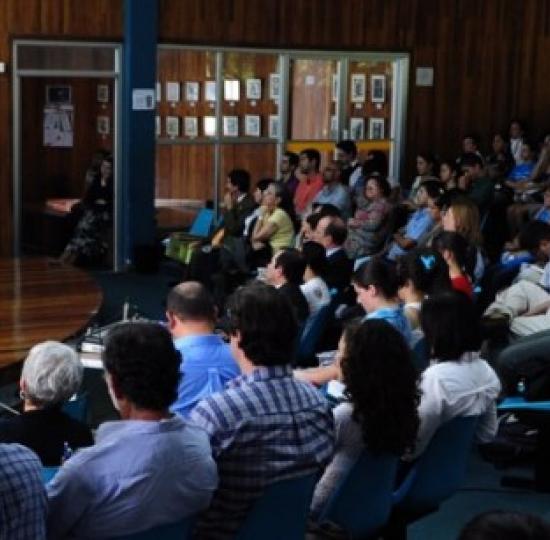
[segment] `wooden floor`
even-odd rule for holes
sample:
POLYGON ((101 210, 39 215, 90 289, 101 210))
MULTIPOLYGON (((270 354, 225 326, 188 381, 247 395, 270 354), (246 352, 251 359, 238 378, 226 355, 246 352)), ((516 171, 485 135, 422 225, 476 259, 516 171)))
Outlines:
POLYGON ((90 275, 84 271, 68 266, 51 265, 46 258, 0 259, 0 372, 13 371, 34 344, 49 339, 63 341, 85 328, 88 323, 101 306, 103 292, 90 275))

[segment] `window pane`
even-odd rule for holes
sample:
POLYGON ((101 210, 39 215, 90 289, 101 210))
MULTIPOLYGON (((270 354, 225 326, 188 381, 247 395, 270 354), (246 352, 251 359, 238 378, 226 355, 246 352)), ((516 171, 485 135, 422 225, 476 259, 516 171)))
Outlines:
POLYGON ((321 140, 334 139, 336 135, 333 129, 336 116, 336 95, 333 86, 337 70, 337 61, 333 60, 301 59, 292 60, 291 67, 290 110, 291 108, 290 136, 291 140, 321 140))

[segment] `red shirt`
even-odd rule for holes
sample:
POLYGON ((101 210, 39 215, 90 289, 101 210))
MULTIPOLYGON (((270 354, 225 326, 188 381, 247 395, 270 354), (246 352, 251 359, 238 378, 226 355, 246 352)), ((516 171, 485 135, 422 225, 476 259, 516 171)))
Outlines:
POLYGON ((300 179, 299 183, 294 196, 295 211, 299 214, 303 214, 308 208, 317 194, 324 186, 322 174, 318 172, 313 175, 300 179))
POLYGON ((462 292, 468 295, 469 299, 473 299, 473 288, 471 282, 468 277, 464 275, 461 275, 450 279, 454 290, 462 292))

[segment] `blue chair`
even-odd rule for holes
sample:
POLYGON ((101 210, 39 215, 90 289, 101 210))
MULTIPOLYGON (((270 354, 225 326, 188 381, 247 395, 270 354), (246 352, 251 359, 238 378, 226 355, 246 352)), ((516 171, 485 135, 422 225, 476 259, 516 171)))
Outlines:
POLYGON ((476 416, 457 417, 445 423, 437 430, 425 451, 414 464, 399 488, 394 494, 394 503, 399 509, 411 512, 420 512, 435 509, 459 488, 465 476, 478 419, 477 415, 476 416))
POLYGON ((532 478, 525 478, 506 475, 501 478, 501 486, 510 487, 532 489, 542 492, 550 493, 550 464, 548 457, 550 454, 550 401, 527 401, 522 397, 515 396, 504 399, 498 406, 498 412, 507 413, 511 412, 519 415, 521 421, 526 424, 537 428, 538 432, 535 456, 534 459, 534 474, 532 478))
POLYGON ((214 212, 212 209, 202 208, 198 213, 194 220, 188 233, 191 236, 206 238, 211 234, 214 221, 214 212))
POLYGON ((394 486, 399 458, 388 454, 376 456, 365 449, 341 484, 335 491, 320 514, 317 520, 320 524, 329 521, 338 525, 342 528, 354 539, 371 537, 385 525, 389 517, 392 505, 392 491, 394 486))
POLYGON ((62 407, 62 411, 66 414, 74 419, 83 423, 87 423, 88 418, 89 402, 87 393, 82 393, 75 398, 64 403, 62 407))
POLYGON ((53 467, 43 467, 42 470, 42 480, 44 484, 48 484, 59 470, 59 467, 55 467, 51 466, 53 467))
POLYGON ((477 425, 478 416, 455 417, 443 425, 437 430, 425 451, 411 467, 397 491, 393 493, 394 506, 389 524, 385 530, 383 536, 385 540, 401 540, 407 538, 407 525, 438 509, 440 504, 454 494, 460 486, 464 479, 477 425))
POLYGON ((299 339, 298 348, 296 356, 296 364, 299 366, 310 366, 314 363, 313 361, 317 346, 322 335, 336 308, 336 300, 333 298, 329 304, 321 308, 313 315, 308 318, 305 323, 299 339))
POLYGON ((305 476, 277 482, 267 487, 262 496, 255 502, 236 536, 236 540, 304 540, 308 515, 314 488, 319 475, 316 473, 305 476))
POLYGON ((192 520, 191 518, 187 518, 176 523, 168 524, 155 527, 148 530, 128 535, 114 537, 110 540, 186 540, 191 538, 192 520))

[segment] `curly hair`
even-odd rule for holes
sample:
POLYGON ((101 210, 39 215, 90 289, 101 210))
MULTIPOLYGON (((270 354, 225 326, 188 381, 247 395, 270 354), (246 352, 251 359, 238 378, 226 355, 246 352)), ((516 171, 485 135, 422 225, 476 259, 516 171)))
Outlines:
POLYGON ((175 349, 170 333, 162 326, 156 323, 139 322, 119 324, 109 332, 102 358, 105 369, 112 377, 120 393, 139 408, 160 411, 167 409, 176 400, 180 374, 179 370, 181 361, 180 353, 175 349))
POLYGON ((348 326, 344 332, 344 354, 341 360, 341 367, 347 395, 353 407, 352 418, 360 425, 364 441, 369 450, 374 453, 389 453, 401 456, 406 450, 413 450, 419 424, 419 419, 417 410, 420 398, 417 382, 417 373, 413 364, 410 351, 402 335, 386 321, 372 319, 359 324, 348 326))
POLYGON ((409 279, 416 290, 427 295, 431 295, 437 292, 451 289, 451 283, 447 264, 438 251, 428 248, 416 248, 397 260, 397 270, 399 285, 400 287, 405 286, 409 279))

